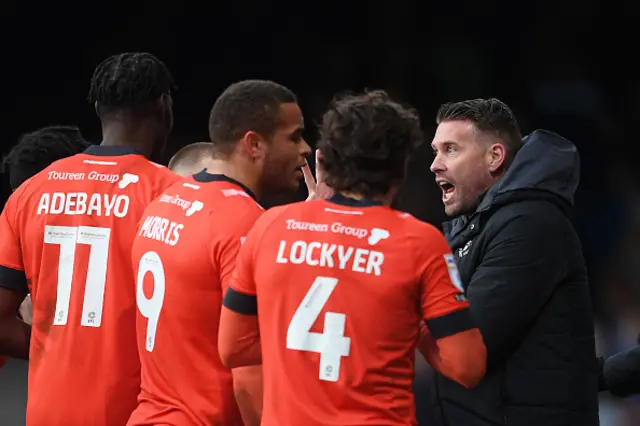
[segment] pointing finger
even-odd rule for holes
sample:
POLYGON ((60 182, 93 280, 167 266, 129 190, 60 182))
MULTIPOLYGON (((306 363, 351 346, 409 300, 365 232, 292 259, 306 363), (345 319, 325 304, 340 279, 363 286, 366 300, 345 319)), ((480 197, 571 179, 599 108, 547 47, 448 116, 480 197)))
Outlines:
POLYGON ((320 165, 320 161, 319 161, 321 157, 320 150, 316 149, 315 152, 315 164, 316 178, 318 183, 324 182, 324 173, 321 166, 320 165))
POLYGON ((310 169, 310 168, 307 161, 306 165, 301 168, 305 182, 306 185, 309 193, 315 192, 316 186, 316 182, 310 169))

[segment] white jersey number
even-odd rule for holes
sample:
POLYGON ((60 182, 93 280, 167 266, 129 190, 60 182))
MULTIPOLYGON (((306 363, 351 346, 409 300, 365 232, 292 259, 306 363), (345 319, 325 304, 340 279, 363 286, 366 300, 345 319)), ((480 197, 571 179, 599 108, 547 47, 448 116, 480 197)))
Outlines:
POLYGON ((56 308, 53 325, 66 325, 68 319, 74 270, 75 253, 77 244, 86 244, 90 246, 90 251, 81 321, 81 326, 100 327, 102 319, 111 228, 107 228, 83 226, 74 227, 60 226, 45 226, 44 243, 49 244, 55 244, 60 246, 56 308))
POLYGON ((157 328, 160 315, 163 305, 165 293, 165 277, 163 264, 158 254, 153 251, 149 251, 142 256, 138 267, 137 284, 137 293, 136 297, 138 309, 144 318, 148 319, 147 330, 145 341, 145 347, 148 352, 152 352, 154 348, 157 328), (143 284, 146 273, 151 273, 153 280, 153 293, 151 298, 147 298, 144 293, 143 284))
POLYGON ((315 280, 295 312, 288 328, 286 345, 288 349, 320 353, 319 379, 324 381, 337 382, 340 375, 340 369, 341 357, 349 356, 351 339, 344 336, 346 318, 345 314, 330 312, 325 312, 323 333, 311 332, 310 330, 336 287, 338 279, 318 276, 315 280))

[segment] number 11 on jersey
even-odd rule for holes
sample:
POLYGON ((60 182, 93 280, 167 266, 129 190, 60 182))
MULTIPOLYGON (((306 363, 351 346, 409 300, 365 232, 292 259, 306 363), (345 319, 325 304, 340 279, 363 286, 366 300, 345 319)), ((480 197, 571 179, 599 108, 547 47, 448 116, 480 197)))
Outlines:
POLYGON ((44 243, 58 245, 60 249, 58 266, 56 309, 53 325, 66 325, 68 320, 74 274, 74 267, 76 248, 77 244, 84 244, 90 246, 90 251, 86 277, 85 290, 82 312, 81 326, 92 327, 100 327, 103 311, 109 250, 110 228, 83 226, 74 227, 64 226, 53 226, 45 225, 44 243))
POLYGON ((340 375, 341 357, 349 356, 351 339, 344 336, 346 319, 346 314, 331 312, 325 312, 323 333, 311 332, 310 330, 338 284, 338 279, 326 277, 316 277, 313 283, 295 312, 288 327, 286 345, 288 349, 320 353, 320 364, 319 379, 324 381, 337 382, 340 375))

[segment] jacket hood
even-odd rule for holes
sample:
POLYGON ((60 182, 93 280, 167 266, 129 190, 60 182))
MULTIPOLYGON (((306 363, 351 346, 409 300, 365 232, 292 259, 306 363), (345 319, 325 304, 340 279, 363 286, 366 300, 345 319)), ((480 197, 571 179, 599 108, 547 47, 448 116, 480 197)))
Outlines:
MULTIPOLYGON (((493 185, 483 196, 476 210, 476 214, 499 206, 527 199, 546 199, 557 204, 561 207, 566 208, 574 205, 574 195, 578 187, 580 174, 580 160, 576 146, 571 142, 555 133, 545 130, 536 130, 523 138, 523 144, 504 176, 493 185)), ((450 222, 444 224, 445 234, 451 233, 455 234, 467 225, 469 217, 463 216, 454 219, 450 222)))
POLYGON ((523 145, 516 155, 513 162, 503 177, 489 189, 478 207, 477 211, 485 210, 495 204, 502 204, 510 199, 513 192, 525 191, 533 197, 541 192, 555 196, 571 206, 574 204, 574 196, 579 183, 580 173, 580 160, 576 146, 566 139, 552 132, 544 130, 536 130, 523 139, 523 145))

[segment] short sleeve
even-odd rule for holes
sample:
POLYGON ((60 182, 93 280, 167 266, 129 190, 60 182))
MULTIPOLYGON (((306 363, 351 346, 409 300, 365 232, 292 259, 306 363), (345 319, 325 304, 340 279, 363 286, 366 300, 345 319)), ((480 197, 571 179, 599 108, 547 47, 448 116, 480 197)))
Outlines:
POLYGON ((430 227, 425 229, 421 237, 415 240, 417 246, 414 251, 418 257, 417 265, 420 276, 420 301, 421 311, 431 334, 436 338, 441 338, 474 328, 469 311, 469 304, 466 298, 454 257, 443 235, 436 228, 430 227))
MULTIPOLYGON (((226 227, 222 235, 222 240, 219 244, 216 251, 214 260, 218 266, 221 284, 224 293, 227 286, 232 279, 236 265, 239 251, 247 237, 249 232, 257 220, 264 211, 258 206, 253 206, 246 209, 247 211, 240 217, 236 217, 232 220, 222 225, 226 227)), ((246 281, 245 277, 240 278, 246 281)))
POLYGON ((28 293, 28 288, 23 263, 19 232, 19 228, 17 222, 17 206, 19 193, 14 193, 8 200, 0 217, 0 286, 13 290, 28 293))
POLYGON ((257 302, 254 269, 254 262, 258 244, 261 237, 258 226, 254 226, 248 234, 244 242, 240 248, 236 260, 236 264, 232 275, 228 283, 228 287, 225 293, 223 304, 226 308, 238 313, 248 315, 257 315, 257 302))
POLYGON ((264 236, 268 228, 279 215, 284 211, 282 206, 273 208, 262 214, 251 229, 240 249, 236 261, 236 265, 223 300, 223 305, 227 308, 240 314, 253 315, 257 315, 257 298, 255 262, 264 236))

